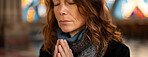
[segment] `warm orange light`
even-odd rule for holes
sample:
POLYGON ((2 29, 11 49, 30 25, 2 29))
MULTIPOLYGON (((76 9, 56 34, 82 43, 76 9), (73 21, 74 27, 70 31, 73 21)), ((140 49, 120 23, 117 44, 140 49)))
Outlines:
POLYGON ((27 22, 32 23, 34 20, 35 11, 32 6, 28 11, 27 14, 27 22))
POLYGON ((145 16, 146 17, 148 17, 148 4, 144 3, 144 0, 142 3, 141 1, 138 5, 139 8, 145 16))
POLYGON ((22 7, 23 6, 27 4, 27 0, 21 0, 22 7))
POLYGON ((32 0, 21 0, 21 4, 22 8, 24 8, 29 5, 31 4, 32 0))
MULTIPOLYGON (((129 0, 128 3, 123 4, 122 10, 123 14, 124 19, 125 18, 129 18, 133 12, 136 8, 140 8, 138 9, 142 12, 137 14, 145 14, 143 15, 147 17, 148 17, 148 4, 145 3, 144 0, 129 0)), ((142 15, 140 15, 140 16, 141 16, 142 15)))
POLYGON ((40 0, 39 2, 40 6, 41 4, 44 5, 45 5, 45 4, 44 0, 40 0))

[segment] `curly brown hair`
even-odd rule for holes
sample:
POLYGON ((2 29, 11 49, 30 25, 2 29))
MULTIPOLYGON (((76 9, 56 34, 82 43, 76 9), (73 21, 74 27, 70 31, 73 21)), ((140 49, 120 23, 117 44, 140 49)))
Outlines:
MULTIPOLYGON (((118 31, 116 26, 112 24, 111 17, 109 13, 111 11, 108 8, 107 4, 106 4, 105 0, 74 0, 74 1, 78 8, 78 10, 82 16, 83 16, 86 21, 85 28, 85 34, 87 38, 95 44, 99 46, 100 47, 101 47, 103 43, 103 49, 107 50, 107 43, 111 40, 115 40, 121 42, 122 42, 121 35, 122 34, 118 31)), ((45 0, 45 3, 47 7, 47 12, 46 23, 43 28, 42 32, 44 39, 44 47, 43 49, 51 54, 48 50, 52 50, 52 48, 55 44, 57 38, 56 34, 57 34, 56 32, 59 27, 58 28, 58 24, 54 14, 53 7, 54 9, 54 5, 52 1, 53 0, 45 0)), ((103 55, 105 52, 104 50, 103 55)), ((98 49, 99 51, 99 48, 98 49)))

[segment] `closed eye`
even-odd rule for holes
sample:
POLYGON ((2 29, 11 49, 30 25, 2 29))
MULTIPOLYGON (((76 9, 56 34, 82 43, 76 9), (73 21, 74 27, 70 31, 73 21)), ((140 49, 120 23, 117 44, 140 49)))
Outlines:
POLYGON ((68 3, 71 5, 76 4, 74 3, 68 3))
POLYGON ((61 4, 56 4, 53 6, 57 6, 61 4))

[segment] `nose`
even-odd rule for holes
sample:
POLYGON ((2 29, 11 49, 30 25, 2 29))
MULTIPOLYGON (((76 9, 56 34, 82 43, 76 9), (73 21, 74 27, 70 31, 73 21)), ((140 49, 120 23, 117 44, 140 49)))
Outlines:
POLYGON ((67 7, 63 4, 61 4, 60 9, 60 15, 66 15, 67 13, 67 7))

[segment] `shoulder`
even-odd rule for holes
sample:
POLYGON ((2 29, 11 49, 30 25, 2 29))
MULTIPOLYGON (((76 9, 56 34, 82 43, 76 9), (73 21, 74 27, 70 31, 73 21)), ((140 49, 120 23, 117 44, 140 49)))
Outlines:
MULTIPOLYGON (((51 55, 47 52, 43 50, 44 45, 42 45, 42 47, 40 49, 39 57, 52 57, 52 55, 51 55)), ((49 52, 51 52, 50 49, 49 52)))
POLYGON ((118 42, 114 40, 113 40, 108 43, 108 47, 106 52, 104 56, 105 57, 130 57, 130 55, 129 48, 124 44, 120 42, 118 42))

